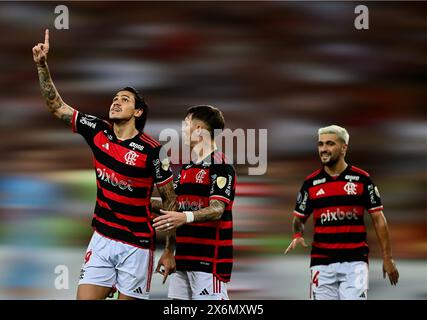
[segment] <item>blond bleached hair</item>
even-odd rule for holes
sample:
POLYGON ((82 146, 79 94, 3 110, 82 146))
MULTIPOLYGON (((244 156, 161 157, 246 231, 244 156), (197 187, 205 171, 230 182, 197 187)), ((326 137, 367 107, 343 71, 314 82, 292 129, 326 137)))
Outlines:
POLYGON ((338 138, 342 140, 345 144, 348 144, 349 142, 349 134, 346 129, 337 125, 332 125, 318 129, 318 132, 319 138, 321 134, 336 134, 338 138))

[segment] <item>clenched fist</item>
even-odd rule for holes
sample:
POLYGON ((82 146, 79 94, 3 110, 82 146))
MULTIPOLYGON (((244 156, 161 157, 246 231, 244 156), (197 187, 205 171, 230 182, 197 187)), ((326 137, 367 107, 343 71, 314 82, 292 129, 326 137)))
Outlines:
POLYGON ((34 62, 38 65, 45 65, 47 61, 47 55, 49 51, 49 31, 47 28, 45 31, 45 38, 44 43, 39 43, 35 46, 32 49, 34 62))

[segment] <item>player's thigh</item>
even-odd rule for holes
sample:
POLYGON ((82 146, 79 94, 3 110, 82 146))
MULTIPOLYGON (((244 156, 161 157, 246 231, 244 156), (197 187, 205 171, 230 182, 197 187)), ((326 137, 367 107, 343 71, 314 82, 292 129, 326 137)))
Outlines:
POLYGON ((97 285, 89 284, 81 284, 78 286, 77 295, 77 300, 93 300, 106 299, 109 294, 111 290, 111 287, 106 287, 97 285))
POLYGON ((168 296, 170 299, 181 300, 191 300, 191 288, 189 280, 187 274, 189 273, 185 271, 177 271, 169 276, 169 281, 168 296))
POLYGON ((314 300, 339 300, 339 286, 335 270, 335 266, 331 264, 332 265, 322 265, 311 267, 310 293, 311 297, 310 298, 314 300))
MULTIPOLYGON (((85 285, 81 288, 91 288, 90 286, 100 287, 100 289, 78 289, 82 292, 91 291, 103 291, 102 288, 107 288, 111 289, 114 285, 116 281, 116 273, 114 265, 110 261, 110 255, 111 247, 110 240, 101 236, 95 232, 90 242, 86 251, 80 273, 79 287, 85 285)), ((80 294, 81 297, 84 294, 80 294)))
POLYGON ((192 300, 229 300, 227 289, 227 284, 219 280, 216 276, 210 273, 195 271, 193 272, 189 272, 188 275, 192 293, 192 300))
POLYGON ((340 300, 367 300, 368 283, 369 271, 367 262, 353 262, 343 263, 341 267, 340 274, 342 274, 342 279, 339 288, 340 300))
POLYGON ((153 259, 154 255, 152 250, 139 248, 124 244, 120 244, 120 262, 116 265, 117 273, 117 280, 116 287, 119 292, 119 299, 133 298, 138 299, 148 299, 151 286, 151 281, 153 270, 153 259))

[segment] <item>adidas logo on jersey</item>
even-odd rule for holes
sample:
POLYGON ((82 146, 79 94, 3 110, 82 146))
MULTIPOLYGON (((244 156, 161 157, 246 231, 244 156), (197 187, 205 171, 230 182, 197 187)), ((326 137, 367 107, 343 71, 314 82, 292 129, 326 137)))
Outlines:
POLYGON ((321 187, 321 190, 320 188, 316 194, 316 196, 324 195, 325 193, 325 192, 321 187))
POLYGON ((206 288, 198 295, 209 295, 209 293, 207 289, 206 288))
POLYGON ((102 147, 107 150, 109 150, 109 143, 108 142, 104 144, 103 143, 102 147))
POLYGON ((142 287, 139 287, 134 290, 132 291, 135 293, 142 294, 143 292, 141 288, 142 287))

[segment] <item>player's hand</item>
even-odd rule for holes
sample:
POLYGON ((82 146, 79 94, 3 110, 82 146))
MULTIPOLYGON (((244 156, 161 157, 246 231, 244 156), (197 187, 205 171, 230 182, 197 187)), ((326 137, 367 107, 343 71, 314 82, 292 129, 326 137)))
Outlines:
POLYGON ((398 281, 399 277, 399 273, 393 260, 394 259, 389 258, 383 260, 383 278, 385 278, 387 274, 390 281, 391 285, 396 285, 398 281))
POLYGON ((169 231, 182 225, 186 223, 186 215, 182 212, 170 211, 160 210, 161 215, 155 218, 153 221, 154 222, 153 227, 155 227, 156 231, 169 231))
POLYGON ((163 275, 163 279, 162 284, 163 284, 167 281, 168 276, 176 271, 176 264, 175 259, 173 254, 174 253, 169 250, 165 249, 165 250, 160 258, 156 269, 155 272, 163 275))
POLYGON ((35 46, 32 49, 34 62, 38 65, 44 65, 47 61, 47 55, 49 51, 49 31, 47 28, 45 31, 45 38, 44 43, 39 43, 35 46))
POLYGON ((295 237, 285 251, 284 254, 286 254, 292 250, 294 250, 300 243, 304 248, 308 247, 308 246, 305 242, 304 238, 302 237, 297 237, 296 239, 295 237))

